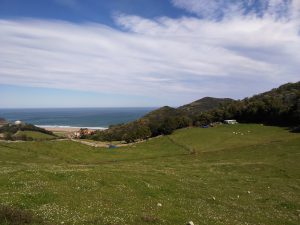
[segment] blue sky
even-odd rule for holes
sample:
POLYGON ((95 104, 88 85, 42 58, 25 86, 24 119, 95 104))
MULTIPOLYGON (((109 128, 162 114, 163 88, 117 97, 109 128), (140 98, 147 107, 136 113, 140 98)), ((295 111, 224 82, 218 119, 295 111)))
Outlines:
POLYGON ((299 80, 300 62, 300 1, 296 0, 109 0, 0 0, 0 107, 104 107, 181 105, 206 96, 240 98, 268 90, 286 82, 295 82, 299 80))

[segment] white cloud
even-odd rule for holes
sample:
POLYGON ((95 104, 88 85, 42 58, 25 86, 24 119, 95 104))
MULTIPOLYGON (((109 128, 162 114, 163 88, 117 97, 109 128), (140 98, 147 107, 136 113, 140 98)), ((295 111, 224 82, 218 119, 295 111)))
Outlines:
MULTIPOLYGON (((98 92, 139 95, 165 99, 166 104, 181 104, 207 95, 233 97, 243 97, 275 86, 282 83, 299 80, 300 62, 300 42, 298 21, 294 19, 278 20, 271 16, 260 17, 254 16, 245 16, 237 12, 234 16, 218 21, 193 17, 184 17, 179 19, 161 18, 150 20, 136 16, 120 15, 116 17, 116 22, 123 27, 124 31, 93 23, 76 24, 60 21, 28 20, 0 20, 0 83, 30 86, 82 90, 86 90, 98 92)), ((296 15, 296 4, 291 12, 296 15)), ((174 0, 178 5, 181 0, 174 0)), ((191 4, 198 2, 190 0, 191 4)))

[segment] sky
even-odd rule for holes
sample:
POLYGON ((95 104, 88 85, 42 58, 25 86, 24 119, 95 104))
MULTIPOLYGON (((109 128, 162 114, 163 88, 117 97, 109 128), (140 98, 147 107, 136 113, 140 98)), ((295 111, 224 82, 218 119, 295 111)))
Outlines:
POLYGON ((300 0, 81 0, 0 0, 0 108, 72 107, 156 107, 165 105, 176 106, 188 103, 206 96, 240 99, 269 90, 287 82, 296 82, 300 80, 300 0))

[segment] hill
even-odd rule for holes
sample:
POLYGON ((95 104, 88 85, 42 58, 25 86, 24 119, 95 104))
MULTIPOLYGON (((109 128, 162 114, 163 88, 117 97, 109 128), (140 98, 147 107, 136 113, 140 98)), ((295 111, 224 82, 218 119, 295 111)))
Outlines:
POLYGON ((235 101, 215 110, 210 111, 208 116, 210 120, 221 121, 225 119, 229 119, 234 118, 240 122, 251 123, 261 123, 273 125, 292 126, 300 126, 300 82, 296 83, 290 83, 286 84, 267 92, 248 98, 239 101, 235 101))
POLYGON ((43 133, 39 131, 19 131, 12 136, 15 138, 21 140, 40 140, 38 141, 47 140, 51 140, 57 138, 54 135, 43 133))
POLYGON ((137 120, 127 124, 119 125, 110 127, 110 129, 103 131, 99 131, 92 136, 85 138, 91 138, 95 140, 108 141, 120 141, 133 142, 137 140, 144 139, 157 136, 163 134, 171 134, 174 130, 186 127, 191 126, 193 122, 191 117, 200 112, 205 112, 208 110, 214 109, 233 101, 232 99, 222 99, 206 97, 187 105, 178 108, 174 108, 167 106, 162 107, 149 113, 143 117, 137 120))
POLYGON ((79 225, 102 224, 118 224, 163 225, 186 224, 189 220, 197 224, 234 224, 238 225, 249 224, 279 225, 284 224, 298 224, 300 201, 299 191, 300 183, 299 177, 300 143, 299 134, 290 133, 285 128, 265 126, 254 124, 239 124, 229 126, 223 125, 209 129, 193 128, 180 129, 170 135, 158 137, 141 143, 115 149, 95 148, 71 141, 57 141, 0 143, 0 224, 17 224, 16 221, 28 211, 33 215, 25 224, 70 224, 79 225), (14 216, 7 216, 7 211, 11 211, 14 216), (1 206, 9 209, 1 212, 1 206))
POLYGON ((299 133, 300 117, 300 82, 295 83, 288 83, 272 90, 252 97, 241 100, 234 100, 227 98, 218 98, 206 97, 178 108, 174 108, 166 106, 153 111, 141 118, 128 124, 113 126, 108 130, 96 132, 93 136, 87 136, 86 138, 103 141, 120 141, 133 142, 137 140, 153 137, 160 135, 171 134, 174 130, 190 126, 206 126, 215 122, 221 122, 227 119, 236 119, 240 122, 249 123, 263 123, 271 125, 291 126, 297 128, 293 129, 299 133))
POLYGON ((39 127, 37 127, 31 124, 17 124, 19 125, 11 124, 6 124, 0 127, 0 132, 6 140, 37 140, 52 139, 57 137, 52 133, 52 132, 39 127))
POLYGON ((193 102, 189 104, 181 106, 182 107, 177 108, 177 111, 181 112, 189 116, 193 116, 199 113, 200 112, 204 112, 212 110, 217 108, 223 105, 225 105, 234 101, 233 99, 227 98, 217 98, 209 97, 205 97, 201 99, 193 102))

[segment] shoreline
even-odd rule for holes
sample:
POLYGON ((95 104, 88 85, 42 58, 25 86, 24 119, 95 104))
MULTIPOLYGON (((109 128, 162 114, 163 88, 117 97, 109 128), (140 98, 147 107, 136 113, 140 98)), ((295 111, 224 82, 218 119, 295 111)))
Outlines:
POLYGON ((80 127, 64 126, 53 126, 47 125, 49 126, 45 125, 34 125, 36 126, 52 132, 76 132, 80 130, 81 129, 87 129, 93 131, 100 130, 104 130, 108 128, 100 127, 80 127))

